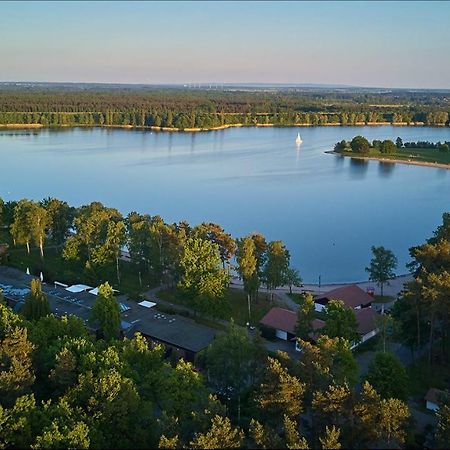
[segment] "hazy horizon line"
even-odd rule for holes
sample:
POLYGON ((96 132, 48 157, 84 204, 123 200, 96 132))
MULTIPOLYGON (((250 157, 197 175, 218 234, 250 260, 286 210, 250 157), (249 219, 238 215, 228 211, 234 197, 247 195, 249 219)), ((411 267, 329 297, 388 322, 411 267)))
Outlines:
POLYGON ((450 87, 419 87, 385 86, 363 85, 344 84, 322 83, 311 83, 307 82, 303 83, 288 82, 253 82, 249 81, 233 82, 224 82, 214 81, 200 82, 196 81, 176 82, 118 82, 96 81, 46 81, 24 80, 0 80, 0 84, 61 84, 108 85, 131 86, 164 86, 193 87, 198 86, 202 87, 215 86, 239 86, 286 87, 301 87, 344 88, 373 89, 396 90, 449 91, 450 87))

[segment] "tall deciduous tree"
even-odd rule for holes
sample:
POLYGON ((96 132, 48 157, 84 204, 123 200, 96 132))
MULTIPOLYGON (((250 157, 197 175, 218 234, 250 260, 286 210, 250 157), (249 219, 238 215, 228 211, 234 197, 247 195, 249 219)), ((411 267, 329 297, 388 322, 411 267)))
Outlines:
POLYGON ((381 296, 383 296, 383 288, 386 282, 395 276, 395 270, 397 266, 397 259, 391 250, 386 249, 382 246, 378 247, 372 246, 371 249, 373 256, 369 267, 364 268, 369 274, 370 280, 375 281, 380 286, 381 292, 381 296))
POLYGON ((249 319, 251 318, 251 297, 256 294, 257 290, 258 290, 259 280, 257 269, 258 263, 256 252, 256 247, 254 241, 251 237, 245 237, 238 241, 237 261, 238 265, 237 270, 244 282, 244 289, 247 295, 249 319))
POLYGON ((32 240, 33 236, 33 225, 29 219, 30 217, 30 212, 33 206, 32 202, 26 199, 21 199, 17 204, 14 209, 14 216, 13 221, 10 228, 12 237, 13 239, 14 245, 18 245, 25 244, 27 248, 27 252, 30 253, 30 244, 32 240))
POLYGON ((222 262, 223 268, 225 268, 225 264, 229 262, 236 252, 236 242, 230 234, 226 233, 221 226, 213 223, 203 223, 193 228, 192 232, 194 237, 199 237, 210 241, 218 245, 220 257, 222 262))
POLYGON ((116 209, 104 207, 100 202, 94 202, 89 205, 83 206, 79 209, 77 216, 74 222, 76 233, 68 238, 63 253, 64 258, 68 260, 78 260, 83 262, 87 267, 94 266, 100 266, 116 263, 120 247, 125 242, 125 229, 122 216, 116 209))
POLYGON ((91 315, 90 319, 91 323, 98 322, 104 337, 107 340, 118 338, 120 327, 120 307, 114 295, 113 290, 107 282, 99 286, 97 298, 91 311, 91 315))
POLYGON ((287 271, 289 267, 290 256, 288 251, 282 241, 273 241, 269 243, 267 250, 267 259, 264 270, 264 276, 268 289, 274 289, 285 284, 287 271))
POLYGON ((180 262, 182 273, 181 279, 178 285, 187 295, 196 309, 213 315, 217 315, 221 313, 223 306, 223 297, 229 281, 229 276, 226 270, 223 269, 220 258, 218 245, 206 240, 198 238, 189 238, 186 242, 180 262))
POLYGON ((46 209, 48 216, 48 227, 52 240, 57 244, 63 244, 68 235, 70 229, 73 223, 75 212, 75 208, 69 206, 66 202, 50 197, 43 200, 40 204, 46 209))

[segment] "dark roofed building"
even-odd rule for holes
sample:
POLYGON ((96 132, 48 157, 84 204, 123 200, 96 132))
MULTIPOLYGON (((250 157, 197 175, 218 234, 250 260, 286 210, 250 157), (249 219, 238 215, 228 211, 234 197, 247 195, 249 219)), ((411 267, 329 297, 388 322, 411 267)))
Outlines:
POLYGON ((322 311, 331 299, 344 301, 345 306, 356 310, 359 309, 369 307, 373 301, 373 297, 356 285, 352 284, 347 286, 340 287, 318 296, 314 299, 316 311, 322 311))
MULTIPOLYGON (((132 338, 138 331, 150 341, 164 344, 168 353, 174 352, 176 356, 182 357, 192 362, 196 354, 210 344, 214 339, 218 331, 203 325, 198 324, 192 320, 181 316, 163 314, 154 308, 145 307, 133 302, 121 298, 119 302, 121 310, 121 334, 132 338)), ((73 315, 79 317, 92 332, 99 336, 99 326, 88 321, 97 296, 87 292, 70 292, 58 286, 52 287, 44 284, 42 287, 48 298, 51 311, 56 316, 73 315)), ((29 289, 27 287, 33 277, 19 270, 0 266, 0 287, 4 292, 8 305, 12 308, 20 308, 29 289)), ((152 301, 145 303, 155 305, 152 301)))
POLYGON ((193 362, 196 354, 207 347, 214 339, 218 331, 203 325, 199 324, 192 320, 178 315, 171 315, 162 313, 154 308, 148 308, 130 301, 123 301, 130 309, 121 315, 126 321, 132 325, 127 334, 131 337, 135 332, 139 332, 151 342, 164 344, 168 353, 174 353, 178 357, 182 357, 186 360, 193 362))

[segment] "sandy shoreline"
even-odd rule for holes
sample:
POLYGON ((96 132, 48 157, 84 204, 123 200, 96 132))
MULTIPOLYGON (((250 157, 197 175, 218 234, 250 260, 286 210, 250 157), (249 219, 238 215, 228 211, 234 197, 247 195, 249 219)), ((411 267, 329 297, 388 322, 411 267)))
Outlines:
POLYGON ((333 151, 326 151, 325 153, 334 155, 338 156, 347 157, 355 159, 377 161, 385 163, 412 165, 422 166, 429 167, 437 168, 450 169, 450 164, 437 163, 424 161, 418 161, 397 159, 387 158, 381 158, 370 156, 372 157, 350 155, 337 152, 333 151))
POLYGON ((270 127, 280 128, 299 127, 328 127, 333 126, 340 127, 363 126, 376 126, 421 127, 426 125, 422 122, 407 123, 373 122, 359 122, 352 124, 331 123, 321 124, 297 124, 287 125, 265 124, 254 124, 246 125, 241 123, 231 124, 208 128, 202 128, 198 127, 181 129, 173 127, 144 126, 122 125, 84 125, 80 124, 74 125, 68 125, 46 126, 38 123, 22 124, 0 124, 0 128, 20 129, 41 128, 55 129, 62 128, 110 128, 125 129, 148 130, 158 131, 179 132, 188 132, 186 133, 213 131, 218 130, 224 130, 230 128, 249 127, 247 128, 270 127))

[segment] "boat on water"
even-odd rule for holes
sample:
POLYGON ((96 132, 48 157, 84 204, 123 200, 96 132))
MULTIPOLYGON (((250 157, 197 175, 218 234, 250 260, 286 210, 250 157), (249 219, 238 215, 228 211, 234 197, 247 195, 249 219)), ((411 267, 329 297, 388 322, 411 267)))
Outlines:
POLYGON ((303 142, 301 138, 299 133, 298 133, 295 141, 297 145, 299 145, 303 142))

